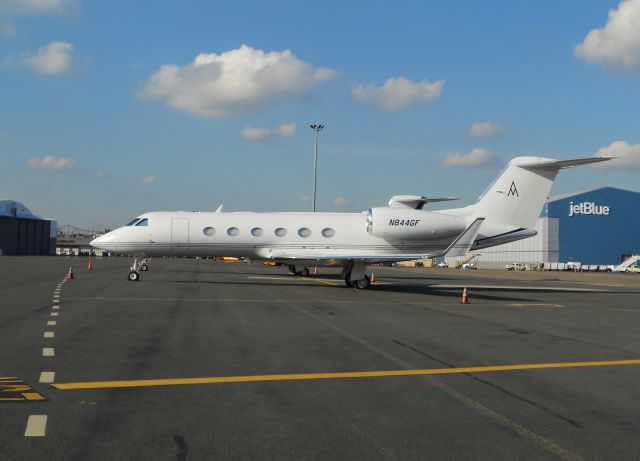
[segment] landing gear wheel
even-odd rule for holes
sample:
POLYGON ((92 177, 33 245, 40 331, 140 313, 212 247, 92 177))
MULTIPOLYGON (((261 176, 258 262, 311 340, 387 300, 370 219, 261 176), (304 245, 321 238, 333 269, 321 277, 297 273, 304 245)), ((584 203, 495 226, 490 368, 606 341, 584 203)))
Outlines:
POLYGON ((140 267, 140 270, 143 271, 148 271, 149 269, 147 265, 146 264, 142 264, 140 267))
POLYGON ((131 271, 128 276, 128 280, 131 281, 139 281, 139 279, 140 277, 138 272, 136 271, 131 271))
POLYGON ((370 286, 370 279, 369 277, 365 275, 364 279, 360 279, 353 282, 354 284, 354 288, 359 289, 368 289, 370 286))

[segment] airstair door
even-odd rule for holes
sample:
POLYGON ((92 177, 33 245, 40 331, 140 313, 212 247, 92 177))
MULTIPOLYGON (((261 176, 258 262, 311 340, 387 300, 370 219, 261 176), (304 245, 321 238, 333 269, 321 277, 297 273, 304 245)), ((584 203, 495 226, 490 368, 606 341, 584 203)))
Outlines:
POLYGON ((189 248, 189 218, 172 218, 171 233, 171 248, 173 254, 180 255, 187 255, 189 248))

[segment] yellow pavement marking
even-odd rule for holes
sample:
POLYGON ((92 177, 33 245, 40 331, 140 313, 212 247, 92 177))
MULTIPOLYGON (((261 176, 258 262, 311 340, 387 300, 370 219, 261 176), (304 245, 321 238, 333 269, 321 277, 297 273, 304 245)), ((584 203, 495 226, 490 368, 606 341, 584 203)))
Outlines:
POLYGON ((561 304, 545 303, 514 303, 510 304, 507 304, 507 306, 514 307, 554 307, 556 308, 565 307, 567 306, 561 304))
POLYGON ((543 369, 582 367, 616 366, 627 365, 640 365, 640 359, 585 362, 571 362, 549 363, 484 366, 453 368, 402 370, 320 373, 256 375, 216 377, 180 378, 112 381, 63 383, 53 384, 52 387, 62 390, 121 388, 156 386, 163 386, 230 383, 279 381, 333 379, 363 378, 413 376, 456 374, 543 369))
POLYGON ((461 289, 466 286, 469 289, 479 289, 512 290, 546 291, 551 292, 606 292, 606 290, 591 288, 567 287, 530 286, 493 285, 489 284, 483 285, 471 285, 473 284, 466 285, 444 284, 427 284, 426 286, 433 288, 456 289, 461 289))
POLYGON ((248 279, 267 280, 292 280, 305 281, 316 282, 333 286, 338 286, 339 284, 332 280, 328 279, 321 279, 309 277, 295 276, 247 276, 248 279))
POLYGON ((32 388, 17 377, 0 377, 0 402, 13 401, 28 401, 45 400, 45 397, 32 389, 32 388))

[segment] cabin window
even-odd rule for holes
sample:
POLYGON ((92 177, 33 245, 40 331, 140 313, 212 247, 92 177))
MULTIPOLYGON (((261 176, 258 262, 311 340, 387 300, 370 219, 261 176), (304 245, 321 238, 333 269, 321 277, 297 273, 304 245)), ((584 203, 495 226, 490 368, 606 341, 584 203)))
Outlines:
POLYGON ((256 227, 251 230, 251 234, 255 237, 258 237, 263 235, 263 229, 259 227, 256 227))
POLYGON ((274 232, 276 236, 281 237, 282 237, 286 236, 287 232, 288 231, 284 228, 277 228, 274 232))
POLYGON ((132 226, 137 222, 141 219, 140 218, 136 218, 132 220, 132 221, 125 225, 128 226, 132 226))
POLYGON ((230 236, 235 236, 239 235, 239 229, 236 227, 230 227, 229 229, 228 227, 227 234, 230 236))
POLYGON ((146 218, 139 221, 139 222, 135 224, 136 228, 138 226, 148 226, 148 219, 146 218))
POLYGON ((300 228, 298 231, 298 235, 301 237, 306 238, 310 236, 311 234, 311 230, 308 228, 300 228))
POLYGON ((335 233, 335 230, 331 228, 324 228, 321 232, 322 235, 327 238, 331 238, 334 237, 335 233))
POLYGON ((205 227, 203 230, 203 234, 207 236, 213 236, 215 233, 215 228, 211 227, 205 227))

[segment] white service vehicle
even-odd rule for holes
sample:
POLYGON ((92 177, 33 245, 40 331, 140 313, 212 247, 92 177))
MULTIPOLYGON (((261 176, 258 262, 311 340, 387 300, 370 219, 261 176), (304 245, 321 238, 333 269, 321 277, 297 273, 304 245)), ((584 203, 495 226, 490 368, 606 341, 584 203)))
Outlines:
MULTIPOLYGON (((570 160, 559 160, 537 157, 519 157, 512 160, 476 203, 465 207, 434 211, 422 209, 428 203, 453 199, 406 195, 394 196, 386 207, 371 208, 360 213, 286 212, 259 213, 243 212, 222 212, 220 207, 216 212, 151 212, 141 215, 126 225, 97 238, 90 243, 94 247, 113 252, 146 256, 231 256, 270 261, 287 265, 294 274, 308 275, 310 266, 341 266, 346 286, 363 289, 369 287, 371 281, 366 273, 367 264, 412 260, 445 256, 460 257, 473 250, 494 246, 536 235, 534 226, 559 170, 563 168, 603 161, 609 158, 594 157, 570 160)), ((133 281, 139 280, 139 264, 135 261, 128 278, 133 281)))

